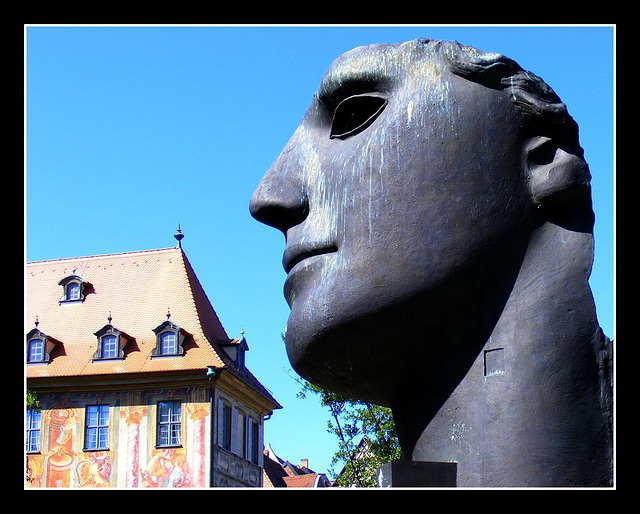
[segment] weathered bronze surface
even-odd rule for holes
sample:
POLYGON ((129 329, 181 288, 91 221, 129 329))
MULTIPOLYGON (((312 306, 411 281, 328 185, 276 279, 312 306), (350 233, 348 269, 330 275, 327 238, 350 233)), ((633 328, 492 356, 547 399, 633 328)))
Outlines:
POLYGON ((543 81, 508 58, 450 42, 422 39, 400 44, 359 47, 339 57, 326 72, 302 122, 255 191, 249 207, 255 219, 281 230, 287 236, 283 262, 287 275, 284 292, 291 309, 285 340, 290 361, 299 374, 321 387, 392 408, 405 460, 457 463, 457 486, 573 486, 610 485, 612 474, 611 343, 599 327, 588 282, 593 256, 592 213, 589 170, 578 140, 578 127, 557 95, 543 81))

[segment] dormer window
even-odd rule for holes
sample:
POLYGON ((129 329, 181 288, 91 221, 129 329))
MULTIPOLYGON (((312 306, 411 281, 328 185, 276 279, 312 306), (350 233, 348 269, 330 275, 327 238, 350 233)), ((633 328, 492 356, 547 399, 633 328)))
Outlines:
POLYGON ((70 282, 66 287, 66 295, 65 300, 70 301, 80 300, 80 284, 76 282, 70 282))
POLYGON ((35 337, 28 341, 28 353, 27 362, 45 362, 45 353, 44 348, 45 342, 43 338, 39 337, 35 337))
POLYGON ((61 303, 72 302, 82 302, 84 299, 85 290, 89 284, 85 279, 75 274, 75 268, 70 275, 62 279, 59 283, 63 288, 63 294, 60 300, 61 303))
POLYGON ((93 361, 101 360, 124 359, 124 348, 131 337, 111 325, 112 318, 110 314, 108 320, 108 324, 95 333, 98 342, 96 351, 93 356, 93 361))
POLYGON ((184 355, 183 343, 187 334, 177 325, 170 320, 170 314, 168 311, 166 320, 152 329, 156 334, 156 346, 151 353, 151 357, 171 357, 184 355))
POLYGON ((115 358, 119 356, 118 337, 115 335, 108 334, 101 337, 100 341, 101 349, 100 356, 104 359, 115 358))
POLYGON ((244 369, 245 365, 245 352, 249 350, 247 342, 244 336, 244 332, 242 329, 240 339, 237 339, 226 342, 220 343, 220 346, 224 349, 226 353, 234 362, 239 369, 244 369))
POLYGON ((35 323, 36 327, 29 332, 26 336, 27 352, 27 364, 47 364, 50 360, 50 354, 56 343, 48 336, 37 328, 39 323, 37 319, 35 323))
POLYGON ((176 333, 172 330, 163 332, 159 335, 160 343, 160 354, 164 355, 175 354, 177 353, 177 338, 176 333))

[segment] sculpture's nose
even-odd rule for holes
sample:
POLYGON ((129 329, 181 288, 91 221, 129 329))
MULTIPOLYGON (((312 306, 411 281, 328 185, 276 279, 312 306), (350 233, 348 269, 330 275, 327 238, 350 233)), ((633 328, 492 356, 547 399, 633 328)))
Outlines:
POLYGON ((253 194, 251 198, 249 207, 251 215, 258 221, 278 229, 285 234, 288 229, 304 221, 309 211, 308 199, 301 182, 300 171, 294 168, 286 157, 287 152, 286 148, 265 175, 253 194))

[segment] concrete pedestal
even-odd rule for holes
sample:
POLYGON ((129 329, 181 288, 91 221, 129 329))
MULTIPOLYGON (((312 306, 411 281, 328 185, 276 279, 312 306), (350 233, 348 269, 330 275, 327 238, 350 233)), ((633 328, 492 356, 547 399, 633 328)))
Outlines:
POLYGON ((377 482, 379 487, 455 487, 457 466, 455 462, 399 461, 384 464, 378 471, 377 482))

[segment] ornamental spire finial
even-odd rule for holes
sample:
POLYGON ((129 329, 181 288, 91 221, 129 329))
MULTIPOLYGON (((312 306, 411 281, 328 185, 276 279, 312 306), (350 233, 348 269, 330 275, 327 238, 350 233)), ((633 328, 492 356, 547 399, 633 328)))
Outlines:
POLYGON ((174 237, 178 242, 178 248, 182 248, 181 245, 181 241, 184 237, 184 235, 181 230, 180 223, 179 224, 178 228, 174 236, 174 237))

